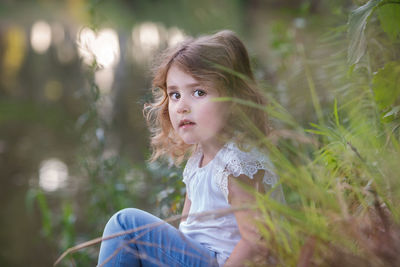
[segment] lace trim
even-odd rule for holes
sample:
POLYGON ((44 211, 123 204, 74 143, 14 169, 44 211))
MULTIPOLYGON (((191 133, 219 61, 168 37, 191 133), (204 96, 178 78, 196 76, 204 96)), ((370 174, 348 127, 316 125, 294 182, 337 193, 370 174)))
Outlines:
POLYGON ((231 143, 227 148, 228 151, 223 155, 223 162, 226 162, 226 165, 220 167, 216 174, 216 182, 218 187, 219 187, 225 198, 228 202, 229 191, 228 186, 228 177, 231 175, 237 177, 241 175, 245 175, 251 179, 254 179, 254 175, 260 170, 265 170, 263 181, 264 186, 271 186, 271 187, 277 183, 277 178, 275 174, 271 171, 272 165, 266 155, 261 154, 261 153, 254 149, 249 152, 245 152, 240 150, 235 144, 231 143))
MULTIPOLYGON (((255 174, 260 170, 264 170, 263 183, 265 187, 271 187, 276 184, 278 179, 272 169, 272 165, 267 156, 254 149, 248 152, 240 150, 233 142, 226 144, 217 155, 218 159, 216 157, 211 163, 215 169, 214 175, 215 181, 225 198, 228 202, 229 191, 228 186, 228 178, 230 175, 237 177, 241 175, 245 175, 253 180, 255 174)), ((197 167, 203 154, 200 147, 189 159, 183 172, 183 181, 187 186, 187 193, 190 199, 191 192, 189 192, 190 188, 189 183, 196 174, 195 172, 201 170, 197 167)))

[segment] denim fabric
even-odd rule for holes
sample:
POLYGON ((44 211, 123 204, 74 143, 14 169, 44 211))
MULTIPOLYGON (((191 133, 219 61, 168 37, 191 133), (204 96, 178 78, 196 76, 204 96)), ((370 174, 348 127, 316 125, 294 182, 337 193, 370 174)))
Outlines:
POLYGON ((103 240, 101 244, 98 262, 98 266, 114 267, 137 266, 194 266, 198 267, 207 266, 218 266, 216 252, 209 250, 174 227, 164 222, 160 219, 146 212, 136 209, 130 208, 119 211, 111 217, 106 226, 103 235, 105 237, 121 232, 133 229, 138 229, 131 233, 107 240, 103 240))

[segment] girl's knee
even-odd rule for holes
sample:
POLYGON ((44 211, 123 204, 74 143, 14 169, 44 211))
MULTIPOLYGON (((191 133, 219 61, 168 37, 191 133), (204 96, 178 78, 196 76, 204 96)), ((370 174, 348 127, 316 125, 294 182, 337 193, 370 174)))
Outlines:
POLYGON ((115 213, 111 218, 112 219, 114 218, 120 220, 126 220, 128 218, 136 217, 140 210, 135 208, 125 208, 115 213))
POLYGON ((133 228, 138 227, 146 223, 146 221, 147 213, 141 210, 134 208, 126 208, 117 212, 111 217, 106 226, 106 228, 119 228, 121 232, 122 231, 128 230, 133 228))

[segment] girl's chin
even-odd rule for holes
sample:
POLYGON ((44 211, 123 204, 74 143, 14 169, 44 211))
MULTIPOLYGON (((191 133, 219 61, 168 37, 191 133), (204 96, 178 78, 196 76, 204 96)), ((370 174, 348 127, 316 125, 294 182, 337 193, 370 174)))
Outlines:
POLYGON ((199 143, 194 140, 190 139, 191 140, 183 139, 184 143, 188 145, 194 145, 199 143))
POLYGON ((192 145, 200 143, 198 142, 200 141, 195 138, 193 138, 186 136, 180 136, 184 143, 188 145, 192 145))

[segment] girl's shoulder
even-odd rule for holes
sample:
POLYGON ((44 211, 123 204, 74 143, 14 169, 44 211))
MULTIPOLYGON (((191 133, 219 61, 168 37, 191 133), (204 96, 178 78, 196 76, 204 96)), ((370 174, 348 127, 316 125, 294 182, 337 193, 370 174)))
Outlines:
POLYGON ((206 169, 212 168, 217 177, 226 177, 230 176, 237 177, 241 175, 245 175, 253 180, 255 174, 260 170, 264 171, 263 183, 272 186, 277 182, 277 177, 275 174, 273 165, 270 160, 267 152, 247 145, 238 145, 236 142, 228 141, 217 154, 215 158, 208 164, 207 168, 199 168, 199 163, 202 156, 202 151, 200 147, 196 149, 187 162, 183 172, 183 180, 186 182, 191 179, 194 175, 202 173, 206 169))
POLYGON ((237 177, 241 175, 245 175, 252 179, 257 172, 261 170, 265 171, 263 182, 270 185, 274 185, 277 181, 277 178, 274 172, 273 164, 272 164, 266 151, 262 151, 255 147, 246 146, 246 145, 239 146, 234 142, 228 142, 225 147, 225 152, 222 156, 223 168, 222 168, 224 173, 237 177))
POLYGON ((275 173, 273 165, 270 160, 267 152, 254 147, 246 146, 239 146, 234 142, 228 142, 225 147, 224 153, 221 153, 221 158, 220 163, 215 173, 215 180, 217 184, 224 196, 226 201, 228 202, 229 189, 228 184, 229 177, 238 177, 241 175, 245 175, 251 179, 254 179, 256 173, 261 170, 265 172, 262 181, 265 191, 266 192, 272 189, 271 194, 272 198, 282 202, 284 202, 283 192, 282 192, 280 184, 275 188, 278 182, 278 178, 275 173))

